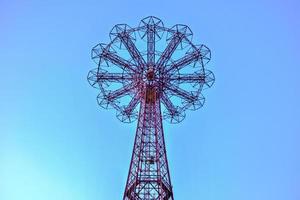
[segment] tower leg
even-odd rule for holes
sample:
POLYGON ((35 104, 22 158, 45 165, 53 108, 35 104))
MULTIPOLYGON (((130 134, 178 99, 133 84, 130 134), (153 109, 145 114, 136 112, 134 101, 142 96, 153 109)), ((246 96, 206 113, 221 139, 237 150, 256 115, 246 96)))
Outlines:
POLYGON ((167 158, 163 131, 161 110, 160 105, 159 98, 156 98, 156 93, 154 89, 147 88, 145 97, 141 101, 138 123, 136 133, 134 146, 127 182, 124 194, 123 200, 173 200, 173 195, 169 171, 167 158))

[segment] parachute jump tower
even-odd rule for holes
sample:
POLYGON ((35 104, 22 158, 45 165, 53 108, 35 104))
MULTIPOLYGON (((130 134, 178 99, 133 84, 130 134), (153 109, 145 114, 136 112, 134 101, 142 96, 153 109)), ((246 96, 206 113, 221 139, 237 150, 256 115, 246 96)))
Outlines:
POLYGON ((132 156, 126 185, 123 200, 174 200, 167 158, 162 120, 166 120, 171 123, 180 123, 185 117, 185 110, 197 110, 203 106, 205 99, 202 94, 203 90, 212 86, 214 82, 214 74, 203 67, 210 61, 210 50, 204 45, 193 45, 192 40, 192 32, 188 26, 178 24, 170 28, 165 27, 162 21, 155 17, 151 16, 142 19, 138 27, 132 28, 125 24, 119 24, 114 26, 110 33, 110 42, 106 44, 101 43, 92 48, 92 59, 97 63, 97 68, 90 71, 88 75, 88 80, 91 86, 99 89, 100 93, 97 98, 98 104, 105 109, 112 108, 116 110, 116 115, 119 120, 126 123, 131 123, 137 119, 137 126, 132 156))

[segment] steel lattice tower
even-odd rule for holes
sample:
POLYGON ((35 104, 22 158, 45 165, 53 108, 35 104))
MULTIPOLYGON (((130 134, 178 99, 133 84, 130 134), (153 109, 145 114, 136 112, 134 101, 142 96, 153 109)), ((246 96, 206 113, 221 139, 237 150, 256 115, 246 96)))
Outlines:
POLYGON ((169 29, 165 27, 160 19, 150 16, 142 20, 137 28, 132 28, 125 24, 118 24, 110 31, 110 44, 98 44, 92 50, 92 59, 97 63, 98 67, 88 73, 88 80, 91 85, 101 90, 97 98, 98 104, 104 108, 113 108, 117 110, 117 117, 123 122, 129 123, 138 120, 133 151, 123 200, 174 200, 165 145, 162 119, 167 120, 171 123, 180 123, 185 117, 186 109, 195 110, 203 106, 204 98, 201 93, 203 89, 211 87, 214 82, 214 74, 203 67, 210 61, 210 50, 204 45, 193 45, 192 40, 192 32, 187 26, 178 24, 169 29))

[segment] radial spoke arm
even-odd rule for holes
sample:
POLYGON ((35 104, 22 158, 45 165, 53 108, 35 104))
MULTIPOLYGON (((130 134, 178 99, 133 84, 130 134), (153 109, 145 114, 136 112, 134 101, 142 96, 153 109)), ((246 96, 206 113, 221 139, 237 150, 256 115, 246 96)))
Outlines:
POLYGON ((204 86, 204 90, 206 88, 210 88, 214 83, 215 79, 214 75, 211 71, 207 70, 203 71, 192 74, 185 74, 175 75, 171 76, 168 80, 177 84, 186 83, 190 83, 194 85, 200 84, 198 85, 204 86))
POLYGON ((196 100, 197 100, 197 96, 193 95, 193 94, 186 91, 178 87, 173 85, 167 84, 166 86, 169 91, 176 95, 177 95, 187 101, 192 102, 196 100))
POLYGON ((136 69, 133 68, 132 64, 128 61, 113 53, 108 51, 104 51, 101 55, 102 58, 120 67, 126 69, 124 70, 128 70, 128 69, 133 72, 137 72, 136 69))
POLYGON ((112 101, 113 101, 125 95, 129 94, 134 87, 134 85, 133 84, 129 84, 119 89, 112 92, 109 92, 106 96, 107 100, 112 101))
POLYGON ((179 45, 182 40, 184 36, 183 34, 179 33, 174 33, 171 40, 160 57, 156 64, 157 67, 160 72, 162 68, 166 63, 167 63, 176 49, 178 45, 179 45))
POLYGON ((133 74, 125 73, 114 73, 102 72, 98 72, 98 69, 95 69, 90 71, 87 78, 92 87, 98 87, 95 85, 99 84, 111 82, 120 83, 125 83, 133 80, 133 74))
POLYGON ((138 64, 138 68, 143 68, 146 64, 142 56, 137 48, 131 39, 128 33, 127 32, 123 32, 123 33, 118 34, 118 36, 127 49, 134 61, 138 64))
POLYGON ((174 81, 178 83, 202 83, 204 84, 206 80, 205 76, 202 74, 182 74, 180 75, 175 75, 171 76, 170 81, 174 81))
POLYGON ((153 66, 155 62, 155 29, 153 25, 152 26, 148 26, 147 29, 147 63, 151 66, 153 66))
POLYGON ((201 55, 199 50, 196 50, 192 53, 188 54, 181 58, 177 60, 165 70, 165 73, 167 73, 171 71, 176 69, 177 70, 178 70, 188 65, 193 62, 197 61, 200 57, 201 55))
POLYGON ((176 109, 174 105, 170 100, 165 93, 162 93, 161 100, 162 98, 162 103, 164 104, 166 108, 169 112, 170 113, 174 114, 176 111, 176 109))
POLYGON ((128 74, 120 73, 112 73, 100 72, 95 75, 95 77, 97 82, 102 82, 106 81, 111 82, 121 82, 121 83, 126 81, 130 81, 134 79, 133 78, 132 75, 128 74))
POLYGON ((138 93, 136 93, 129 103, 125 108, 124 111, 128 113, 130 113, 135 109, 139 102, 140 98, 140 94, 138 93))

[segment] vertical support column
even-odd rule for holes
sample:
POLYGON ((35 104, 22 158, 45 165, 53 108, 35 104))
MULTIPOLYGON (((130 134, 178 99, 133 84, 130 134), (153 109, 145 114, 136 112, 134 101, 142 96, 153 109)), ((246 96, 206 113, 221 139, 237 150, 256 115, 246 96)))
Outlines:
POLYGON ((167 158, 164 138, 160 105, 159 98, 156 97, 156 92, 155 88, 151 86, 147 86, 144 98, 141 99, 141 104, 137 129, 136 132, 134 147, 130 167, 126 186, 124 194, 123 200, 173 200, 173 195, 169 171, 167 158))

